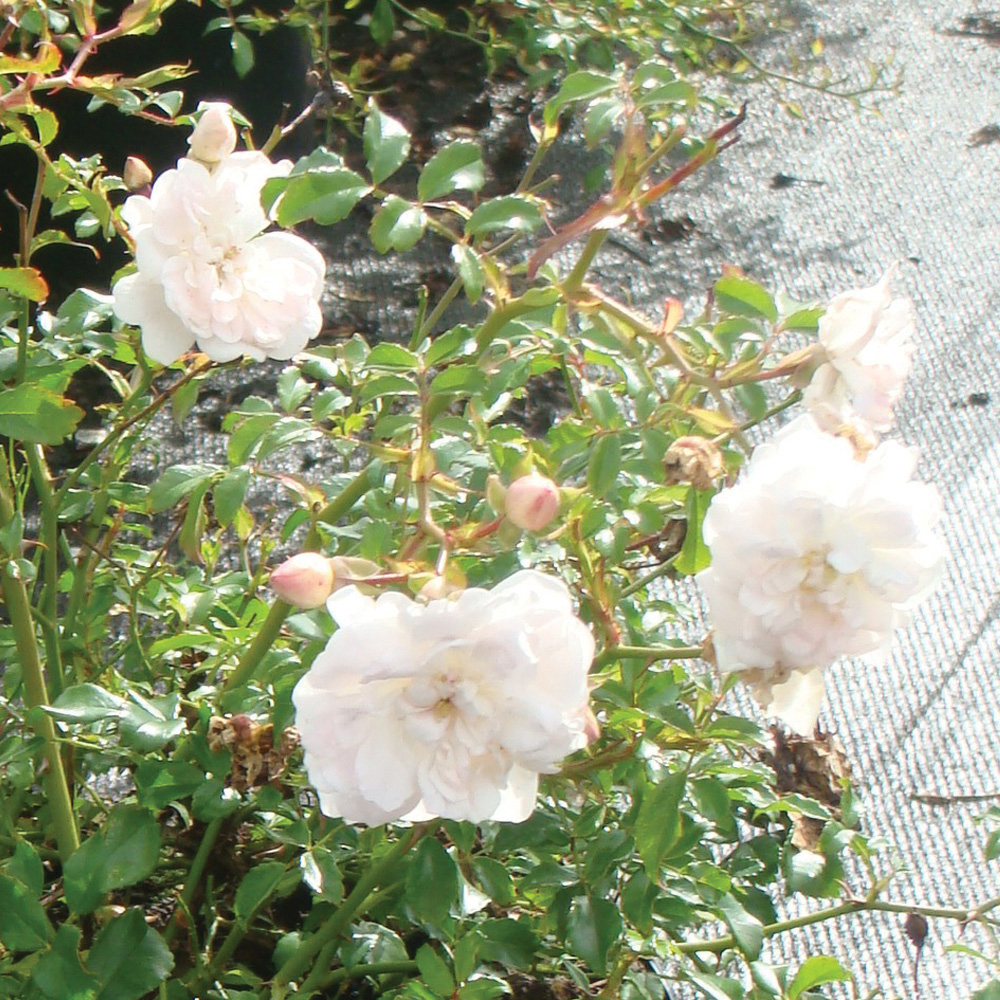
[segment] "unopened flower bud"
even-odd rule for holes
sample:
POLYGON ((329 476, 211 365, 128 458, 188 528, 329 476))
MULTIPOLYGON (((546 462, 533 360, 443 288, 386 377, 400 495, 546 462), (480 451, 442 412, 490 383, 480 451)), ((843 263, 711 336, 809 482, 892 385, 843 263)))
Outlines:
POLYGON ((149 166, 140 158, 132 156, 126 158, 123 174, 123 181, 127 190, 131 193, 143 193, 153 182, 153 173, 149 166))
POLYGON ((686 436, 676 439, 667 451, 664 462, 668 483, 689 483, 698 490, 710 490, 714 481, 723 475, 724 465, 721 452, 717 445, 708 439, 696 436, 686 436))
POLYGON ((292 557, 284 562, 271 573, 269 582, 272 589, 281 600, 300 608, 313 608, 321 606, 334 590, 335 574, 330 560, 318 553, 310 552, 303 552, 292 557))
POLYGON ((434 575, 422 585, 416 596, 418 600, 428 603, 435 600, 446 599, 460 592, 464 589, 463 585, 445 576, 434 575))
POLYGON ((228 104, 220 102, 202 103, 203 112, 188 140, 190 148, 189 156, 208 166, 214 166, 233 152, 237 142, 237 132, 231 116, 231 108, 228 104))
POLYGON ((585 736, 588 746, 595 742, 601 736, 601 726, 592 708, 588 705, 584 709, 582 713, 583 723, 583 735, 585 736))
POLYGON ((557 515, 560 504, 560 495, 558 486, 550 479, 533 472, 516 480, 508 487, 504 501, 504 508, 507 519, 523 530, 537 532, 547 527, 557 515))

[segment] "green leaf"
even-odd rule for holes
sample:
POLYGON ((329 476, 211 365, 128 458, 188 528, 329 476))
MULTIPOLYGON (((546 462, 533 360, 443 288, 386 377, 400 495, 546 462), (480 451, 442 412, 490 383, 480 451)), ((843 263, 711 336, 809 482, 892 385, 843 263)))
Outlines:
POLYGON ((149 509, 154 513, 159 513, 175 506, 179 501, 221 474, 221 469, 217 466, 199 463, 182 464, 169 467, 163 474, 150 488, 147 498, 149 509))
POLYGON ((331 225, 347 217, 359 200, 371 191, 371 187, 358 173, 341 166, 321 166, 308 172, 282 179, 284 190, 277 200, 274 211, 277 222, 284 227, 293 226, 301 222, 311 219, 322 225, 331 225))
POLYGON ((439 923, 447 917, 451 908, 457 904, 461 891, 461 877, 456 863, 438 840, 425 836, 415 850, 406 875, 406 901, 418 919, 425 919, 433 923, 439 923))
POLYGON ((588 895, 574 899, 569 911, 566 928, 566 941, 573 953, 584 960, 594 972, 605 972, 609 950, 619 941, 624 928, 623 921, 616 905, 605 899, 591 899, 588 895))
POLYGON ((158 811, 172 802, 186 798, 195 792, 206 780, 204 772, 190 763, 179 761, 146 760, 141 763, 134 773, 138 798, 141 805, 158 811))
POLYGON ((427 216, 421 207, 395 195, 389 195, 374 216, 369 231, 369 235, 373 245, 378 252, 385 253, 392 249, 403 251, 409 250, 418 242, 425 232, 428 222, 427 216))
POLYGON ((473 858, 471 864, 473 873, 481 888, 495 902, 502 906, 511 905, 514 901, 515 895, 513 881, 510 874, 505 865, 491 858, 483 856, 473 858))
POLYGON ((686 575, 692 575, 707 567, 711 561, 711 553, 703 538, 702 524, 713 494, 691 488, 688 493, 686 504, 687 522, 684 540, 681 551, 674 564, 677 572, 686 575))
POLYGON ((676 772, 667 775, 655 784, 650 784, 645 787, 635 823, 635 836, 636 846, 649 878, 654 881, 658 879, 660 862, 677 840, 680 830, 679 806, 684 792, 686 777, 685 772, 676 772))
POLYGON ((147 810, 137 805, 119 805, 112 809, 104 829, 87 839, 64 865, 64 886, 66 901, 75 914, 89 913, 98 906, 106 892, 142 881, 154 871, 159 858, 160 840, 160 827, 147 810))
POLYGON ((534 201, 524 197, 511 195, 492 199, 481 204, 472 214, 465 224, 465 232, 468 237, 477 237, 493 232, 507 229, 524 232, 529 232, 539 227, 543 221, 540 209, 534 201))
POLYGON ((739 315, 765 318, 776 323, 778 316, 777 308, 772 297, 763 286, 747 278, 734 276, 727 276, 718 280, 714 285, 715 301, 723 311, 739 315))
POLYGON ((84 415, 84 411, 58 393, 37 384, 26 383, 13 388, 0 391, 0 435, 14 440, 49 445, 57 445, 70 436, 84 415))
POLYGON ((806 960, 799 969, 788 988, 788 1000, 796 1000, 803 992, 823 983, 838 981, 848 981, 852 979, 852 974, 841 965, 836 959, 826 956, 814 956, 806 960))
POLYGON ((80 929, 68 923, 60 927, 51 949, 40 958, 32 971, 32 980, 41 993, 50 1000, 96 1000, 100 984, 98 979, 84 969, 79 956, 80 929))
POLYGON ((463 284, 465 293, 470 303, 475 304, 482 295, 485 285, 485 274, 478 255, 471 247, 461 244, 453 244, 451 251, 451 255, 463 284))
POLYGON ((365 367, 369 369, 395 371, 415 371, 419 366, 419 359, 414 353, 401 346, 387 342, 383 342, 374 347, 365 361, 365 367))
POLYGON ((598 438, 591 452, 587 472, 588 485, 595 495, 603 497, 608 495, 614 487, 621 469, 621 444, 620 437, 617 433, 603 434, 598 438))
POLYGON ((285 895, 292 890, 301 878, 297 872, 289 872, 281 862, 273 861, 260 864, 253 868, 245 875, 236 893, 234 906, 237 918, 245 924, 276 895, 285 895))
POLYGON ((27 841, 19 840, 13 854, 6 867, 5 873, 19 882, 27 888, 31 894, 37 897, 41 895, 44 887, 44 870, 41 860, 35 850, 27 841))
POLYGON ((214 514, 221 526, 227 527, 231 524, 244 500, 250 479, 250 470, 245 467, 239 467, 229 472, 213 486, 212 493, 214 514))
POLYGON ((397 170, 405 161, 410 149, 411 139, 409 132, 398 120, 383 113, 373 98, 369 100, 368 111, 363 130, 363 145, 368 168, 376 185, 380 184, 397 170))
POLYGON ((502 964, 509 967, 526 969, 534 964, 539 944, 538 936, 527 925, 508 918, 484 920, 477 927, 482 937, 479 947, 479 955, 483 960, 502 964))
POLYGON ((439 997, 451 997, 456 987, 455 979, 447 963, 430 945, 424 944, 418 950, 415 957, 424 984, 439 997))
POLYGON ((588 147, 592 148, 605 139, 618 119, 625 113, 626 107, 622 100, 616 97, 612 97, 593 102, 589 107, 584 118, 584 137, 588 147))
POLYGON ((120 718, 126 709, 127 703, 124 699, 94 684, 87 683, 72 686, 63 691, 52 706, 45 707, 47 714, 60 721, 72 724, 88 724, 109 719, 120 718))
POLYGON ((380 48, 384 48, 391 40, 395 30, 395 23, 392 8, 388 0, 378 0, 372 13, 369 28, 372 38, 380 48))
POLYGON ((205 781, 192 796, 192 809, 197 818, 204 821, 209 821, 230 815, 240 807, 241 800, 238 792, 231 788, 226 788, 224 781, 221 777, 214 777, 205 781))
POLYGON ((158 932, 147 925, 141 909, 132 908, 103 928, 97 936, 87 956, 87 966, 97 977, 102 985, 96 1000, 139 1000, 165 980, 174 967, 174 958, 158 932))
POLYGON ((392 930, 374 922, 362 921, 353 926, 349 940, 345 941, 341 949, 341 957, 344 967, 350 967, 354 965, 388 962, 405 961, 409 958, 406 947, 401 938, 392 930))
POLYGON ((971 1000, 1000 1000, 1000 980, 993 979, 979 989, 971 996, 971 1000))
POLYGON ((21 882, 5 875, 0 875, 0 944, 10 951, 37 951, 53 938, 53 931, 36 892, 21 882))
POLYGON ((310 851, 303 852, 299 862, 303 880, 309 888, 321 898, 335 904, 339 903, 344 898, 344 888, 341 874, 332 852, 325 848, 317 847, 310 851))
POLYGON ((478 143, 467 140, 459 140, 448 144, 432 156, 423 169, 418 180, 418 197, 421 202, 437 200, 456 190, 479 191, 485 183, 485 168, 478 143))
POLYGON ((587 101, 615 90, 618 84, 614 78, 605 74, 589 71, 577 71, 566 76, 555 96, 546 103, 543 114, 544 124, 551 125, 555 123, 566 106, 573 102, 587 101))
POLYGON ((143 700, 143 703, 127 704, 119 722, 122 741, 125 745, 144 752, 159 750, 172 740, 186 732, 188 723, 182 718, 168 717, 151 702, 143 700))
POLYGON ((743 1000, 746 994, 741 984, 737 981, 709 974, 686 970, 686 975, 703 993, 714 1000, 743 1000))
POLYGON ((497 977, 482 975, 463 984, 457 991, 457 1000, 496 1000, 501 996, 510 995, 510 986, 503 980, 497 977))
POLYGON ((720 898, 717 905, 739 948, 749 959, 754 960, 759 956, 763 941, 763 924, 745 909, 735 897, 727 893, 720 898))
POLYGON ((17 267, 13 268, 0 268, 0 288, 11 292, 14 296, 36 302, 41 302, 45 300, 49 293, 48 287, 40 271, 32 267, 17 267))
POLYGON ((230 42, 233 58, 233 66, 238 77, 242 79, 253 69, 255 62, 253 44, 247 35, 238 31, 233 31, 230 42))

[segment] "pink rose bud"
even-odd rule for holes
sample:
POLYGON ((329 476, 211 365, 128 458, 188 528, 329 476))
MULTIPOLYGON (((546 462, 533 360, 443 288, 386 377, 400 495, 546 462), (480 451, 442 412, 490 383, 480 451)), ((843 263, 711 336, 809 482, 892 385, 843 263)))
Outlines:
POLYGON ((237 132, 231 116, 231 106, 221 102, 202 103, 203 111, 188 142, 190 147, 189 156, 208 166, 214 166, 234 151, 237 143, 237 132))
POLYGON ((313 608, 321 606, 334 590, 335 574, 330 560, 318 553, 310 552, 303 552, 292 557, 284 562, 271 573, 269 583, 272 589, 280 599, 294 606, 302 608, 313 608))
POLYGON ((149 166, 140 158, 130 155, 126 160, 123 175, 123 181, 127 190, 131 193, 139 193, 145 191, 153 182, 153 173, 149 166))
POLYGON ((508 487, 504 500, 506 518, 522 530, 537 532, 547 527, 557 515, 560 504, 560 495, 558 486, 550 479, 533 472, 516 480, 508 487))

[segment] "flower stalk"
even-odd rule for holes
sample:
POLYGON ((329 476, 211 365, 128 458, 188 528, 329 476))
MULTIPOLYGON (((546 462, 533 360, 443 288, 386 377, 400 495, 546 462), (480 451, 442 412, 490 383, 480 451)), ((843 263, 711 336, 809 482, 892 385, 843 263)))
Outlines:
MULTIPOLYGON (((800 916, 763 926, 763 935, 765 939, 793 930, 819 923, 848 914, 860 912, 882 912, 902 914, 916 913, 925 917, 956 920, 962 923, 982 921, 997 925, 996 920, 985 916, 1000 905, 1000 897, 993 897, 978 906, 967 908, 925 906, 888 901, 853 899, 800 916)), ((717 938, 682 942, 674 945, 674 950, 680 954, 693 955, 700 953, 712 953, 717 954, 738 946, 733 935, 725 935, 717 938)))
POLYGON ((352 919, 362 908, 372 893, 408 851, 431 829, 431 825, 423 824, 412 827, 408 834, 401 837, 379 862, 364 872, 350 893, 329 920, 284 963, 272 982, 269 994, 266 989, 260 995, 263 1000, 270 996, 271 1000, 284 1000, 288 993, 289 984, 309 967, 310 963, 329 943, 337 941, 347 929, 352 919))
MULTIPOLYGON (((33 728, 42 737, 47 766, 43 779, 60 857, 65 862, 80 845, 69 787, 54 722, 41 708, 50 703, 42 665, 39 655, 33 614, 26 584, 17 573, 15 563, 9 561, 0 568, 0 585, 14 637, 22 672, 25 702, 33 728)), ((0 528, 5 528, 14 518, 14 505, 5 488, 0 486, 0 528)), ((5 452, 0 448, 0 485, 10 483, 11 478, 5 452)))

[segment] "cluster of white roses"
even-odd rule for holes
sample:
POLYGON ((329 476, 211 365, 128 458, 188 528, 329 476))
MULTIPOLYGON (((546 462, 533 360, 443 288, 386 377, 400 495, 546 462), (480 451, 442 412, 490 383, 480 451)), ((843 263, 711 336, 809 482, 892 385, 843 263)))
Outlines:
POLYGON ((189 155, 157 179, 149 195, 132 195, 121 210, 135 244, 136 272, 119 280, 113 288, 115 314, 124 321, 140 327, 144 352, 155 361, 168 365, 194 347, 221 363, 246 355, 258 360, 291 358, 319 333, 323 322, 319 304, 325 273, 325 260, 306 240, 286 232, 263 232, 271 223, 261 205, 261 190, 268 179, 289 173, 291 161, 272 163, 263 152, 235 151, 237 137, 229 105, 207 104, 189 141, 189 155))
POLYGON ((934 586, 944 551, 934 530, 941 513, 940 499, 935 487, 912 480, 918 451, 887 441, 870 450, 873 435, 894 425, 893 409, 910 366, 914 322, 911 302, 891 295, 889 274, 871 288, 848 292, 834 299, 818 325, 822 359, 803 398, 811 414, 799 417, 768 442, 756 448, 738 483, 715 496, 704 521, 704 537, 712 552, 712 565, 697 577, 707 596, 717 662, 723 672, 739 672, 765 708, 803 735, 811 733, 818 718, 827 668, 842 655, 883 654, 909 611, 934 586))

